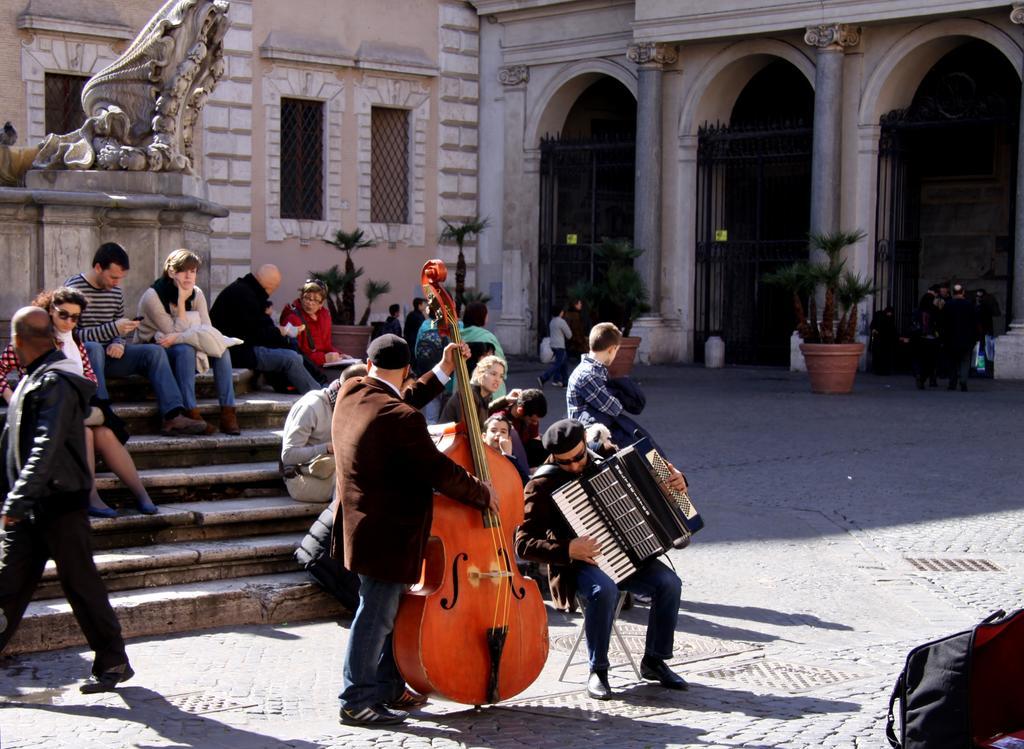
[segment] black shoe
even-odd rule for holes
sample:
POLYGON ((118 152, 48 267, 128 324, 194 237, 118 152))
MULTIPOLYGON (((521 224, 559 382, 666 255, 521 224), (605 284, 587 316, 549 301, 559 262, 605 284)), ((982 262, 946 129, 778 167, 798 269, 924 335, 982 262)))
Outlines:
POLYGON ((114 691, 117 685, 130 679, 134 676, 134 672, 127 662, 116 667, 103 672, 98 676, 92 675, 85 683, 80 686, 80 692, 84 694, 91 694, 114 691))
POLYGON ((586 689, 587 696, 597 700, 609 700, 612 696, 612 691, 608 682, 606 670, 595 670, 590 673, 586 689))
POLYGON ((671 670, 663 660, 644 656, 641 662, 640 671, 643 680, 657 681, 665 688, 684 691, 689 688, 688 683, 680 676, 671 670))
POLYGON ((924 378, 919 377, 915 379, 917 389, 921 390, 925 389, 925 385, 924 378))
POLYGON ((382 705, 375 705, 359 709, 341 708, 339 715, 341 724, 371 727, 377 726, 396 725, 401 723, 408 717, 408 713, 400 711, 392 711, 382 705))
POLYGON ((536 379, 537 385, 538 383, 538 388, 542 390, 544 389, 545 383, 543 379, 539 376, 536 379))

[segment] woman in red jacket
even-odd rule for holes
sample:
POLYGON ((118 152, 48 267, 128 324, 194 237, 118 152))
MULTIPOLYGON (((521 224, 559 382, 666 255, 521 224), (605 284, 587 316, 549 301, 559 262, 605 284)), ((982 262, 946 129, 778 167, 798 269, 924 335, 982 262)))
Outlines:
POLYGON ((329 363, 335 362, 348 357, 333 346, 331 335, 332 322, 329 311, 324 308, 326 297, 326 288, 320 280, 307 280, 300 290, 300 296, 285 307, 280 316, 280 322, 282 326, 290 324, 300 329, 297 335, 298 348, 301 353, 320 368, 329 363))

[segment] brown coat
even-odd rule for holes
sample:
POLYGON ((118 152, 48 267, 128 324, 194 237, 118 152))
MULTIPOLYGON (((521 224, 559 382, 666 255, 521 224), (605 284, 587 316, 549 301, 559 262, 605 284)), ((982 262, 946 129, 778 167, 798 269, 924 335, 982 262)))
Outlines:
MULTIPOLYGON (((480 481, 438 451, 427 430, 426 418, 417 410, 442 392, 443 387, 432 373, 427 373, 399 398, 388 385, 370 376, 348 380, 340 391, 332 422, 332 439, 336 459, 337 495, 341 500, 335 519, 335 528, 344 528, 344 565, 351 571, 389 582, 413 583, 419 580, 424 547, 431 527, 434 488, 450 497, 480 508, 486 507, 490 493, 480 481)), ((338 557, 337 545, 332 543, 332 556, 338 557)))
MULTIPOLYGON (((584 563, 571 560, 569 556, 569 542, 577 537, 550 496, 556 489, 580 477, 560 469, 549 472, 548 466, 554 463, 550 457, 544 465, 541 475, 536 476, 527 483, 524 492, 524 520, 517 530, 515 538, 515 552, 524 560, 549 564, 549 584, 553 600, 558 608, 570 611, 576 610, 576 567, 584 563)), ((589 473, 596 465, 596 456, 591 451, 585 473, 589 473)))

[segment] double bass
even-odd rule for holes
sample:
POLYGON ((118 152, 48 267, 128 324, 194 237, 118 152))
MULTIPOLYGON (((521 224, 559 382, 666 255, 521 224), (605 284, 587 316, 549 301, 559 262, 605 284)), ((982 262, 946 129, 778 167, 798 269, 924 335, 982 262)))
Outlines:
MULTIPOLYGON (((437 449, 483 481, 490 481, 500 500, 499 513, 477 509, 435 493, 430 537, 427 542, 421 581, 402 597, 393 633, 394 656, 402 676, 411 687, 423 694, 436 694, 455 702, 477 706, 507 700, 527 688, 537 678, 549 654, 546 610, 536 581, 522 576, 515 564, 512 535, 523 518, 523 487, 515 467, 497 451, 484 444, 464 358, 456 356, 455 377, 464 417, 454 432, 443 435, 437 449)), ((426 296, 439 303, 441 332, 455 343, 462 343, 454 302, 443 286, 448 270, 440 259, 426 262, 421 278, 426 296)))

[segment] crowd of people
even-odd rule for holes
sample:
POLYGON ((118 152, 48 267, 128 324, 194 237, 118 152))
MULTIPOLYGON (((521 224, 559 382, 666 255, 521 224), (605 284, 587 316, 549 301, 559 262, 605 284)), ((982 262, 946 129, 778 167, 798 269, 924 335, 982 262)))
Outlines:
POLYGON ((917 388, 937 387, 939 378, 946 378, 948 390, 968 391, 968 377, 973 372, 981 376, 992 376, 994 360, 995 319, 1002 313, 997 299, 981 287, 970 294, 961 283, 940 282, 929 287, 916 306, 911 317, 909 335, 901 336, 897 326, 894 307, 889 306, 874 315, 870 330, 872 369, 876 374, 891 375, 899 366, 901 344, 909 344, 911 367, 917 388))
MULTIPOLYGON (((264 266, 230 283, 211 305, 195 282, 201 259, 186 249, 168 255, 162 275, 141 295, 138 317, 129 319, 120 285, 131 266, 125 249, 109 242, 96 251, 93 266, 14 314, 11 345, 1 358, 4 378, 16 371, 21 379, 3 389, 10 406, 3 441, 5 460, 2 524, 6 534, 0 566, 0 652, 13 634, 51 556, 76 617, 96 655, 91 677, 82 692, 109 691, 133 676, 119 625, 93 561, 88 515, 116 515, 95 493, 95 451, 124 480, 142 513, 156 512, 124 445, 129 435, 111 407, 106 377, 141 373, 155 389, 165 436, 201 435, 215 431, 196 407, 195 372, 212 369, 220 407, 219 430, 238 435, 231 366, 250 367, 279 379, 300 395, 287 416, 282 442, 281 471, 290 496, 325 507, 296 554, 310 572, 354 611, 344 669, 340 719, 348 725, 394 725, 428 700, 405 685, 391 655, 391 635, 401 594, 420 576, 435 490, 475 508, 497 513, 501 502, 521 502, 525 518, 513 540, 520 563, 546 564, 556 606, 583 608, 591 674, 585 691, 594 699, 609 699, 607 648, 620 589, 646 597, 651 607, 641 675, 670 689, 686 689, 686 682, 669 668, 680 593, 679 576, 661 561, 650 562, 618 585, 595 565, 602 549, 593 537, 576 537, 552 504, 551 493, 561 485, 599 470, 603 460, 634 434, 607 370, 622 337, 614 325, 603 323, 591 329, 587 350, 571 374, 561 372, 570 417, 540 429, 548 407, 543 388, 505 390, 509 366, 494 335, 486 329, 487 305, 469 304, 462 319, 463 343, 435 342, 420 299, 402 325, 392 308, 383 333, 371 342, 366 360, 329 377, 327 365, 341 359, 321 332, 325 290, 311 281, 275 322, 269 300, 281 281, 275 266, 264 266), (467 421, 462 397, 450 387, 460 358, 469 366, 468 393, 480 442, 514 465, 522 489, 503 496, 434 446, 446 428, 429 422, 467 421)), ((672 466, 665 485, 685 491, 686 479, 672 466)), ((563 331, 563 351, 574 333, 563 331)))

